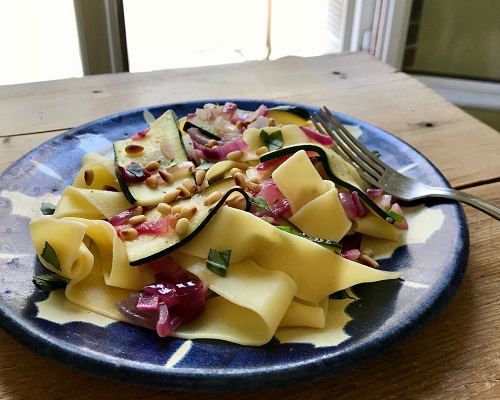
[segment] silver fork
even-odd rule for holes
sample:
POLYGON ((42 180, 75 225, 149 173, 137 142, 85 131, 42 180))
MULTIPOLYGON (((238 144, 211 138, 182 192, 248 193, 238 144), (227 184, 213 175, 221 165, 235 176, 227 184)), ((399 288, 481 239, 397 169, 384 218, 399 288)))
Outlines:
POLYGON ((500 221, 500 208, 467 193, 454 189, 430 186, 400 173, 384 163, 353 136, 325 106, 312 116, 313 122, 318 131, 330 136, 334 139, 337 152, 353 165, 363 179, 375 187, 379 188, 401 200, 410 201, 431 197, 438 197, 451 199, 468 204, 500 221))

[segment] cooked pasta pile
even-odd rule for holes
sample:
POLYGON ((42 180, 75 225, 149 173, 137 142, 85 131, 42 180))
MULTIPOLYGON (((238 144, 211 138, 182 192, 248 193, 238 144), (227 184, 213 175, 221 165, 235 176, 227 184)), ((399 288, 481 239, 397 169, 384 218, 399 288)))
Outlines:
MULTIPOLYGON (((382 218, 362 201, 363 215, 351 215, 343 203, 341 194, 354 192, 333 181, 325 170, 334 164, 337 174, 366 194, 366 187, 353 168, 338 158, 330 147, 309 132, 315 129, 308 122, 288 124, 275 122, 266 113, 267 108, 259 114, 245 114, 245 124, 237 124, 237 109, 232 113, 232 127, 225 127, 233 137, 219 139, 217 148, 240 139, 244 142, 236 156, 234 150, 215 160, 205 156, 200 146, 210 148, 207 143, 197 143, 199 131, 183 131, 183 125, 189 117, 180 120, 179 127, 189 167, 180 181, 189 190, 183 191, 178 182, 168 182, 167 172, 173 176, 187 161, 179 162, 166 150, 154 155, 158 165, 149 171, 148 181, 125 182, 116 159, 90 153, 83 157, 82 166, 73 183, 64 190, 53 214, 40 217, 30 222, 33 243, 41 263, 50 271, 66 280, 65 295, 70 302, 119 321, 128 322, 156 329, 161 336, 169 335, 189 339, 206 338, 223 340, 249 346, 258 346, 269 342, 279 327, 303 326, 321 329, 325 326, 329 295, 360 283, 399 278, 400 274, 375 268, 376 262, 354 248, 345 248, 349 239, 367 234, 389 240, 396 240, 400 234, 396 226, 382 218), (162 296, 166 290, 182 291, 189 284, 203 295, 203 304, 196 304, 196 315, 188 319, 175 312, 179 299, 172 303, 162 296), (141 185, 157 197, 153 204, 132 204, 127 185, 137 187, 141 185), (227 255, 226 263, 210 260, 213 251, 227 255), (183 281, 174 281, 173 274, 182 266, 183 281), (130 306, 131 299, 135 299, 133 317, 122 309, 130 306), (140 323, 153 314, 154 322, 140 323), (208 267, 214 264, 223 268, 223 272, 208 267), (275 159, 268 159, 273 151, 277 152, 275 159), (266 162, 261 161, 262 154, 268 154, 266 162), (292 147, 294 152, 278 153, 292 147), (186 178, 195 183, 188 187, 186 178), (218 167, 217 175, 209 169, 218 167)), ((148 131, 123 143, 137 145, 162 124, 159 118, 148 131)), ((126 156, 133 161, 146 155, 144 150, 126 156)), ((384 195, 378 192, 371 198, 379 205, 384 195)))

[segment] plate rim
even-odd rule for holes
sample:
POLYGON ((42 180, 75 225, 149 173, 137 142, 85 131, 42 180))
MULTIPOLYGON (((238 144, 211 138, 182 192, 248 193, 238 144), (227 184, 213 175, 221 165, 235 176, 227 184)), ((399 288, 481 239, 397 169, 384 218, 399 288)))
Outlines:
MULTIPOLYGON (((227 391, 276 387, 288 385, 286 381, 292 380, 293 384, 334 374, 347 370, 374 359, 399 346, 427 325, 444 309, 458 289, 467 268, 470 248, 468 227, 462 207, 459 203, 455 205, 459 219, 458 223, 462 231, 463 246, 458 252, 462 261, 458 272, 453 275, 447 290, 440 291, 431 304, 424 312, 409 323, 399 326, 392 336, 397 336, 398 340, 386 335, 379 341, 377 346, 370 346, 361 357, 332 366, 328 362, 331 356, 317 358, 282 368, 274 368, 271 372, 269 367, 248 370, 242 369, 230 374, 224 372, 204 371, 205 379, 199 381, 195 387, 188 387, 186 383, 193 379, 193 369, 177 367, 168 371, 158 366, 145 370, 138 368, 129 364, 110 365, 86 354, 80 354, 77 347, 62 345, 42 331, 28 330, 22 323, 25 318, 21 315, 16 317, 7 312, 4 301, 0 293, 0 325, 14 340, 35 353, 69 367, 99 377, 121 382, 132 375, 137 379, 127 380, 129 383, 159 388, 195 391, 227 391), (167 385, 162 381, 168 376, 178 380, 167 385), (39 346, 38 340, 46 346, 39 346), (239 378, 238 382, 234 383, 234 378, 239 378), (96 368, 103 369, 97 373, 96 368)), ((229 99, 204 99, 147 106, 116 113, 91 121, 65 131, 41 144, 22 156, 3 171, 0 175, 0 181, 14 168, 32 154, 53 141, 68 135, 74 135, 88 126, 140 112, 213 102, 258 103, 269 105, 294 105, 317 111, 319 107, 292 102, 272 100, 252 99, 229 99)), ((443 174, 420 152, 403 140, 384 130, 366 122, 344 114, 333 112, 343 121, 352 121, 359 125, 373 129, 403 144, 421 157, 446 184, 450 186, 443 174)))

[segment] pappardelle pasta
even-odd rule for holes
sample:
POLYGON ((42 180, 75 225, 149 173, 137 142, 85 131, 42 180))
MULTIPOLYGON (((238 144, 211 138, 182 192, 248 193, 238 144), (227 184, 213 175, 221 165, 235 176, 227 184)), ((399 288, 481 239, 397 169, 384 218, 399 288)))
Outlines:
POLYGON ((92 153, 86 154, 72 185, 64 190, 53 212, 31 221, 30 226, 34 246, 40 261, 50 272, 34 279, 36 284, 48 291, 52 289, 51 283, 64 286, 66 300, 110 318, 156 330, 159 336, 219 339, 243 345, 257 346, 269 343, 278 328, 302 326, 320 329, 325 328, 329 296, 360 283, 400 278, 400 273, 381 270, 368 251, 362 253, 358 247, 364 235, 397 241, 401 229, 408 229, 402 211, 389 195, 367 187, 355 170, 334 151, 334 141, 315 130, 306 110, 294 106, 269 108, 262 104, 257 110, 241 110, 232 102, 219 105, 210 103, 179 119, 172 110, 168 110, 146 129, 114 144, 114 158, 92 153))

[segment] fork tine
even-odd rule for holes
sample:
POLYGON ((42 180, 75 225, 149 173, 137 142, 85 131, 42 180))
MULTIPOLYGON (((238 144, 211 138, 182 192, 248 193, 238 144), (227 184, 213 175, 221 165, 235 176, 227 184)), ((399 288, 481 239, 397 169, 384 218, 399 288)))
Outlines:
POLYGON ((377 187, 380 185, 378 181, 383 173, 383 169, 371 163, 365 162, 366 156, 355 148, 351 150, 352 145, 348 147, 344 142, 343 137, 343 133, 339 131, 339 124, 345 131, 345 128, 339 123, 335 124, 328 119, 322 114, 321 115, 315 114, 313 120, 314 125, 319 131, 331 136, 335 140, 336 144, 334 150, 345 160, 353 165, 358 172, 362 179, 377 187))
POLYGON ((380 161, 376 156, 359 142, 343 125, 333 114, 328 108, 324 107, 320 112, 325 120, 327 121, 336 128, 337 138, 349 149, 348 154, 352 154, 354 152, 363 162, 363 164, 369 166, 373 170, 379 172, 381 175, 388 167, 380 161))

